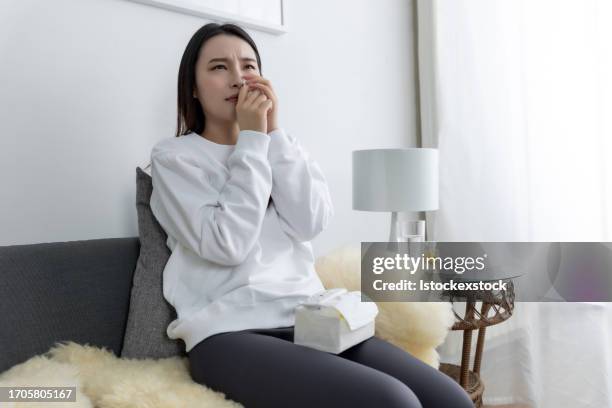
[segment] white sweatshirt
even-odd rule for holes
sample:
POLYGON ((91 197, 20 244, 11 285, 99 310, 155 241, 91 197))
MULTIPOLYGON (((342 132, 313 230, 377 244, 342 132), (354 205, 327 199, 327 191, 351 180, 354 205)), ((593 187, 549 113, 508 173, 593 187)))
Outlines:
POLYGON ((246 130, 240 131, 236 145, 223 145, 212 142, 194 133, 162 140, 153 147, 151 155, 153 190, 150 203, 153 213, 168 236, 167 244, 172 252, 163 272, 163 291, 165 299, 176 308, 177 318, 168 325, 167 334, 171 339, 182 338, 188 351, 205 338, 218 333, 255 328, 287 327, 295 324, 294 307, 309 296, 324 288, 314 268, 314 258, 310 241, 326 228, 334 212, 326 181, 320 168, 293 138, 279 128, 269 134, 246 130), (270 196, 273 202, 268 206, 270 196))

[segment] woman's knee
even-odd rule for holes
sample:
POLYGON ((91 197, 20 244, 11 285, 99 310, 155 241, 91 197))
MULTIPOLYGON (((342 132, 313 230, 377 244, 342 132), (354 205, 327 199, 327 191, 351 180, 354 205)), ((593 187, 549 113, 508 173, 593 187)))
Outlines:
POLYGON ((364 401, 374 400, 378 403, 375 405, 390 408, 423 408, 421 403, 415 393, 406 385, 394 377, 381 373, 383 375, 377 377, 368 387, 363 387, 362 391, 368 394, 368 398, 363 398, 364 401))
POLYGON ((422 401, 425 406, 433 406, 441 408, 473 408, 474 405, 470 398, 468 393, 455 381, 442 372, 438 372, 436 378, 430 378, 430 386, 425 393, 419 395, 422 401))
POLYGON ((453 386, 449 389, 450 398, 452 401, 452 408, 473 408, 474 404, 469 395, 459 384, 454 381, 452 381, 453 386))

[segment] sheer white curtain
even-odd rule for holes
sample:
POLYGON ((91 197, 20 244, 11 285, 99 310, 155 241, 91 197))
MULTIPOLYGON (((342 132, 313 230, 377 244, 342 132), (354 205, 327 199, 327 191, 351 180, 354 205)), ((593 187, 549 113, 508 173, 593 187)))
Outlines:
MULTIPOLYGON (((419 68, 423 146, 440 148, 440 210, 427 216, 432 239, 440 241, 611 241, 612 234, 612 103, 612 3, 604 0, 418 0, 419 68)), ((518 303, 512 318, 502 324, 489 328, 481 373, 485 382, 485 403, 525 402, 535 407, 612 407, 612 303, 518 303)), ((458 363, 460 356, 460 335, 454 332, 440 350, 443 360, 458 363)))

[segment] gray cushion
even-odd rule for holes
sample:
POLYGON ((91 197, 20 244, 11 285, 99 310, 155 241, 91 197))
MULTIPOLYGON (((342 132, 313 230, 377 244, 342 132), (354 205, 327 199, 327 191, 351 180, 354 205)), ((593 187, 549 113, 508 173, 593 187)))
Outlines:
POLYGON ((131 237, 6 246, 0 248, 0 372, 46 351, 57 342, 67 341, 107 348, 118 356, 121 350, 128 311, 132 278, 139 252, 139 239, 131 237))
POLYGON ((153 215, 150 206, 150 199, 152 191, 152 178, 139 167, 136 170, 136 202, 140 243, 140 253, 134 274, 128 319, 122 352, 120 356, 130 358, 163 358, 178 355, 185 355, 185 346, 182 340, 172 340, 167 337, 166 330, 170 322, 176 318, 176 313, 172 306, 168 304, 163 296, 162 285, 163 270, 170 256, 170 251, 166 245, 167 235, 153 215))

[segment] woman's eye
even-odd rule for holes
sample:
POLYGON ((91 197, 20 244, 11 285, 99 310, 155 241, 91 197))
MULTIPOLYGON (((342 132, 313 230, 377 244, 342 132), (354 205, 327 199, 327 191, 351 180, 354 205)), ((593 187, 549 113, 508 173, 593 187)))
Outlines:
MULTIPOLYGON (((216 65, 218 66, 214 66, 213 69, 214 70, 215 70, 219 67, 224 68, 226 67, 222 65, 216 65)), ((247 66, 247 67, 251 67, 252 69, 256 69, 256 67, 250 64, 248 65, 247 66)))

